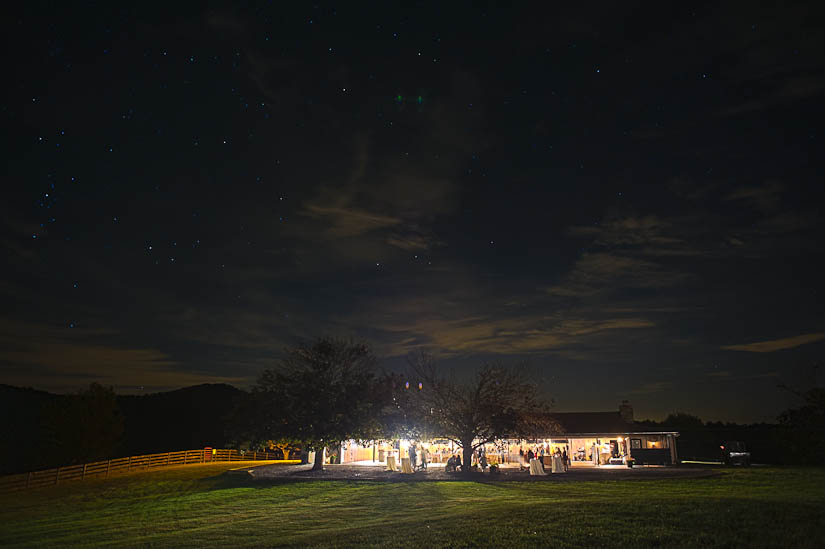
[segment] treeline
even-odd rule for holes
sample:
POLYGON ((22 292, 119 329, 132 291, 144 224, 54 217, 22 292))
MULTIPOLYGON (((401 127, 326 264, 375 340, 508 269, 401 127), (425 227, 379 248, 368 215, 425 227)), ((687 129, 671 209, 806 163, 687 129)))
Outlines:
POLYGON ((113 389, 92 383, 88 388, 75 394, 58 395, 32 389, 0 385, 0 413, 4 419, 0 424, 0 475, 126 456, 205 447, 226 447, 231 441, 230 415, 245 392, 228 385, 220 384, 199 385, 174 391, 144 395, 116 395, 113 389))
POLYGON ((781 465, 825 465, 825 399, 822 398, 825 392, 821 387, 798 393, 804 404, 798 408, 790 409, 782 413, 775 424, 765 423, 743 424, 716 422, 704 422, 699 417, 683 413, 672 414, 663 421, 636 421, 641 429, 652 431, 678 431, 677 447, 680 460, 717 461, 721 456, 721 446, 731 441, 743 441, 751 453, 751 462, 781 465))

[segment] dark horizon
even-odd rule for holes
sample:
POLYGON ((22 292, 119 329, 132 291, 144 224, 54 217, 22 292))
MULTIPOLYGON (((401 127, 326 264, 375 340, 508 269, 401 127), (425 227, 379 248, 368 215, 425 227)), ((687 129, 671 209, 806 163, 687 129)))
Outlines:
POLYGON ((469 6, 358 9, 334 5, 278 6, 168 5, 162 13, 143 7, 18 6, 4 17, 13 61, 3 104, 6 194, 1 204, 0 383, 68 393, 95 381, 128 395, 217 382, 245 388, 292 343, 327 335, 367 340, 388 370, 402 369, 407 353, 430 348, 445 366, 463 374, 487 360, 526 365, 563 411, 611 411, 628 398, 639 418, 661 419, 672 412, 687 412, 708 421, 769 422, 800 400, 778 385, 805 388, 817 383, 825 342, 823 301, 825 33, 819 23, 822 7, 813 3, 766 8, 743 3, 684 6, 603 5, 586 10, 506 10, 469 6))

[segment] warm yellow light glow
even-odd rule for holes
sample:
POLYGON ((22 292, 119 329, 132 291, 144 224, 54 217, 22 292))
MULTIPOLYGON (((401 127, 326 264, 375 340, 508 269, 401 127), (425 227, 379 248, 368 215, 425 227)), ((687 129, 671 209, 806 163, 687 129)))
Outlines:
POLYGON ((410 444, 408 440, 404 439, 403 438, 400 442, 400 446, 401 448, 407 450, 410 444))
POLYGON ((623 440, 623 437, 618 437, 617 440, 619 443, 623 442, 624 438, 623 440))

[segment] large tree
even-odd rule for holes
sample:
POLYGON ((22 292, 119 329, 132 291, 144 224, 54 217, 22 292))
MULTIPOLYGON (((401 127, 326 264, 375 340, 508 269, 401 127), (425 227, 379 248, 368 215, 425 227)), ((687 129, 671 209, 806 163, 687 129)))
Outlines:
POLYGON ((479 446, 504 438, 532 438, 549 434, 556 425, 547 414, 550 404, 542 398, 536 385, 528 381, 522 368, 505 366, 495 363, 485 364, 468 380, 462 380, 441 373, 432 357, 426 354, 419 354, 411 360, 411 394, 404 402, 410 411, 408 415, 413 422, 423 426, 437 437, 452 440, 462 447, 465 470, 471 462, 473 453, 479 446))
POLYGON ((323 448, 336 446, 346 439, 367 440, 378 436, 380 411, 384 406, 385 393, 379 390, 380 385, 376 370, 376 360, 368 344, 333 338, 322 338, 311 344, 301 344, 286 349, 286 355, 274 368, 262 372, 252 392, 254 404, 253 419, 256 423, 256 438, 267 440, 295 439, 302 442, 303 449, 316 451, 314 470, 323 469, 323 448))

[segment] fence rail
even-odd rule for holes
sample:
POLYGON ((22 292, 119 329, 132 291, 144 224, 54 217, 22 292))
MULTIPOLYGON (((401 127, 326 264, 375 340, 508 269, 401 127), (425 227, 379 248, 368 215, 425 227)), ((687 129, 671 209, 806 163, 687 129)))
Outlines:
MULTIPOLYGON (((277 461, 273 452, 248 452, 242 453, 238 450, 205 448, 207 449, 189 450, 133 456, 29 472, 0 477, 0 492, 29 489, 58 484, 64 482, 105 477, 145 469, 215 462, 250 461, 277 461)), ((297 463, 296 459, 284 461, 297 463)))

